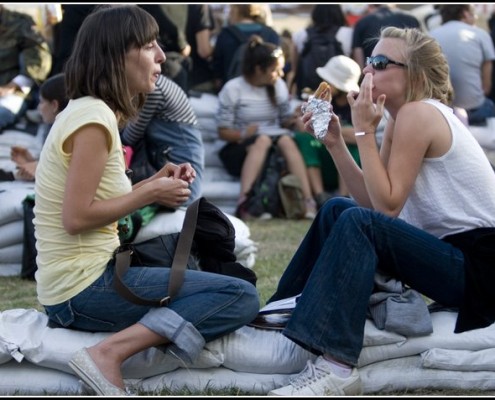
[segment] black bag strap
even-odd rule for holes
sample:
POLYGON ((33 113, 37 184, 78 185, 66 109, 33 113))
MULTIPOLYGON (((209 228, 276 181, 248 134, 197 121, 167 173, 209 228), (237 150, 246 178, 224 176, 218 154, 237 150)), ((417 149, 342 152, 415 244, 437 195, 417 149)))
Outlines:
POLYGON ((167 306, 177 294, 183 282, 184 274, 191 249, 197 222, 199 206, 202 199, 201 197, 189 205, 186 211, 181 232, 179 236, 170 273, 168 291, 168 295, 161 299, 145 299, 137 295, 126 286, 122 279, 130 266, 132 252, 131 248, 116 253, 115 260, 114 288, 125 298, 135 304, 159 307, 167 306))

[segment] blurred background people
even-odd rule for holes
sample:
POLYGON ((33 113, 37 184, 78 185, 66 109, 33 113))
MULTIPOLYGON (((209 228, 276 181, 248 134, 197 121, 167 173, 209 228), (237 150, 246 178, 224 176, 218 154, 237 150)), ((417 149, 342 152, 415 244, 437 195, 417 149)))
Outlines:
POLYGON ((385 4, 368 4, 368 13, 358 20, 354 26, 352 42, 352 57, 362 69, 365 65, 366 58, 370 56, 380 34, 381 27, 392 26, 403 28, 410 27, 422 28, 419 20, 413 15, 406 11, 398 9, 396 4, 390 3, 385 4))
POLYGON ((495 117, 495 106, 493 100, 489 98, 492 87, 492 79, 493 61, 495 57, 495 51, 493 41, 488 32, 475 25, 477 18, 476 10, 472 4, 448 4, 439 6, 439 11, 442 18, 442 25, 430 31, 430 35, 438 41, 448 61, 451 81, 454 91, 453 105, 466 110, 469 125, 486 125, 486 118, 495 117))
POLYGON ((342 54, 350 55, 351 50, 352 28, 348 26, 346 18, 341 6, 338 4, 316 4, 311 11, 311 22, 309 26, 303 29, 296 31, 292 36, 292 42, 291 61, 292 71, 290 77, 287 81, 291 93, 300 97, 306 87, 311 91, 317 90, 320 80, 316 72, 316 67, 321 67, 333 56, 342 54))
POLYGON ((8 9, 0 3, 0 129, 0 133, 6 128, 15 124, 28 108, 37 106, 37 91, 39 87, 48 76, 52 67, 52 54, 48 43, 35 26, 33 18, 28 14, 8 9))
POLYGON ((222 28, 217 37, 213 55, 213 69, 215 77, 217 93, 222 88, 225 83, 230 79, 229 72, 233 58, 237 48, 248 41, 251 35, 258 35, 266 42, 272 43, 276 45, 280 45, 280 35, 271 26, 267 25, 267 9, 265 4, 231 4, 229 7, 229 13, 227 25, 222 28), (232 28, 238 31, 243 40, 241 42, 233 32, 232 28))
MULTIPOLYGON (((67 105, 69 100, 66 93, 65 76, 61 73, 48 78, 40 87, 39 100, 37 108, 42 119, 42 123, 38 127, 37 135, 41 147, 51 126, 54 122, 56 117, 67 105)), ((38 163, 37 159, 37 155, 31 153, 26 147, 20 146, 11 146, 11 158, 16 166, 15 172, 0 170, 0 181, 21 180, 30 181, 34 181, 36 168, 38 163)))

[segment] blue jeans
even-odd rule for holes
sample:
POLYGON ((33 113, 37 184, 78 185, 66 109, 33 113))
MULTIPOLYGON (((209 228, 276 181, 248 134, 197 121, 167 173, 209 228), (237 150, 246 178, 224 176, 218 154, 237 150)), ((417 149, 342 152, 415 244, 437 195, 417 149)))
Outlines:
MULTIPOLYGON (((188 362, 194 362, 206 343, 236 330, 254 319, 259 309, 259 300, 256 288, 246 281, 223 275, 186 269, 184 282, 178 294, 167 307, 155 308, 133 304, 122 297, 113 287, 114 266, 111 260, 104 273, 90 286, 66 302, 53 306, 45 306, 46 312, 50 319, 67 328, 96 332, 117 332, 138 322, 172 342, 164 347, 188 362)), ((124 278, 124 283, 138 296, 148 299, 165 298, 168 288, 170 268, 152 267, 130 267, 124 278)))
POLYGON ((319 212, 280 280, 275 294, 270 298, 269 302, 303 293, 284 331, 284 335, 315 354, 328 354, 350 365, 356 365, 363 345, 364 329, 369 299, 374 287, 374 276, 377 268, 444 306, 460 306, 464 291, 464 256, 460 250, 430 234, 411 225, 398 218, 392 218, 367 208, 358 207, 353 200, 345 198, 335 198, 326 202, 319 212))
POLYGON ((190 187, 191 195, 189 199, 184 205, 185 207, 202 195, 202 183, 204 172, 204 150, 201 132, 195 126, 182 123, 165 121, 161 119, 155 118, 148 125, 145 135, 145 139, 148 143, 147 149, 156 149, 150 158, 160 166, 164 164, 163 151, 166 150, 166 158, 171 162, 177 164, 189 162, 196 171, 196 179, 190 187))
POLYGON ((7 108, 0 106, 0 132, 5 129, 12 125, 16 122, 18 116, 7 108))
POLYGON ((469 125, 481 125, 486 126, 486 119, 489 118, 495 117, 495 105, 493 101, 489 98, 485 97, 483 103, 478 107, 474 109, 466 110, 468 118, 469 125))

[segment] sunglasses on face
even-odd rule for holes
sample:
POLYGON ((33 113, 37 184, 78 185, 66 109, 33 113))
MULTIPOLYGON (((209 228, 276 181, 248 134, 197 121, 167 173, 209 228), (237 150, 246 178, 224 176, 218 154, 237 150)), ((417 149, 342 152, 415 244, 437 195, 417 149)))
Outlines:
POLYGON ((366 65, 371 65, 374 70, 385 70, 388 64, 392 64, 403 67, 407 67, 405 64, 391 60, 387 56, 381 55, 375 55, 377 56, 367 57, 366 60, 366 65))

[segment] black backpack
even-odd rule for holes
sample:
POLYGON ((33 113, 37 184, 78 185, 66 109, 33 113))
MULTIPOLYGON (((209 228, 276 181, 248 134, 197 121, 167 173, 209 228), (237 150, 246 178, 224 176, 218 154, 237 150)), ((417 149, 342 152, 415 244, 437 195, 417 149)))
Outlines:
POLYGON ((270 213, 274 217, 283 217, 283 210, 279 190, 279 181, 285 173, 286 167, 286 163, 277 146, 272 145, 266 158, 264 166, 260 175, 255 182, 247 195, 245 206, 246 211, 251 215, 255 217, 259 217, 266 212, 270 213))
MULTIPOLYGON (((245 51, 247 47, 249 38, 250 38, 251 34, 246 34, 234 25, 228 25, 226 28, 228 32, 236 38, 239 44, 234 53, 227 72, 226 77, 226 81, 236 77, 242 75, 242 67, 245 51)), ((270 30, 266 27, 262 27, 261 31, 253 34, 260 36, 263 40, 267 41, 270 36, 270 30)))
POLYGON ((242 65, 245 51, 247 44, 248 37, 239 29, 233 25, 228 25, 226 29, 236 38, 240 45, 236 48, 228 69, 226 77, 226 81, 241 75, 242 73, 242 65))
POLYGON ((309 88, 313 91, 316 90, 319 84, 322 80, 316 72, 316 68, 324 66, 332 56, 344 54, 341 43, 335 38, 339 27, 335 27, 329 30, 322 32, 316 31, 314 27, 307 28, 308 36, 307 40, 301 53, 298 62, 296 76, 297 92, 299 96, 304 88, 309 88))

